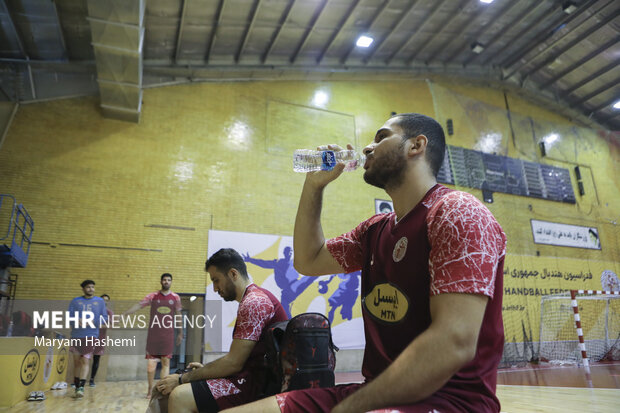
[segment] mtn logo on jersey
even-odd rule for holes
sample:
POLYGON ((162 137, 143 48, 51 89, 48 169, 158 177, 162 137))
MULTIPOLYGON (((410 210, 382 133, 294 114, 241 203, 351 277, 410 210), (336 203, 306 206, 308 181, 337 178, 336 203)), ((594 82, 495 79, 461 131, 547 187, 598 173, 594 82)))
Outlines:
POLYGON ((388 283, 376 284, 372 291, 364 297, 363 304, 367 311, 374 317, 380 321, 387 323, 398 323, 406 317, 408 310, 409 304, 407 296, 395 285, 388 283))
POLYGON ((157 308, 157 312, 161 314, 167 314, 171 313, 171 309, 168 307, 165 306, 161 306, 157 308))
POLYGON ((403 238, 399 239, 394 248, 393 253, 393 258, 394 262, 397 262, 401 261, 404 257, 406 253, 407 249, 408 241, 406 237, 401 237, 403 238))

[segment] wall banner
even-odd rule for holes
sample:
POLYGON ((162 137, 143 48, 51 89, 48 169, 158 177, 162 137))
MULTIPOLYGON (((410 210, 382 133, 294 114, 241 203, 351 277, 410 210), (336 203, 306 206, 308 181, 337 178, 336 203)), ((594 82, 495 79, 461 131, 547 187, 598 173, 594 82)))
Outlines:
POLYGON ((600 239, 598 229, 594 227, 588 227, 564 224, 537 220, 530 220, 531 224, 534 243, 587 249, 601 249, 600 239))
MULTIPOLYGON (((317 277, 305 276, 297 272, 293 266, 293 238, 287 236, 209 230, 208 253, 209 257, 222 248, 233 248, 242 255, 247 266, 249 276, 255 284, 272 292, 280 301, 290 317, 306 312, 318 312, 326 315, 331 323, 334 343, 341 349, 364 349, 364 332, 359 295, 360 279, 361 275, 360 271, 347 274, 336 274, 317 277)), ((235 323, 238 305, 236 301, 222 303, 222 322, 221 349, 227 352, 232 341, 232 333, 235 323)), ((209 282, 206 291, 206 301, 215 300, 223 301, 209 282)), ((218 348, 217 343, 212 343, 212 349, 218 348)))

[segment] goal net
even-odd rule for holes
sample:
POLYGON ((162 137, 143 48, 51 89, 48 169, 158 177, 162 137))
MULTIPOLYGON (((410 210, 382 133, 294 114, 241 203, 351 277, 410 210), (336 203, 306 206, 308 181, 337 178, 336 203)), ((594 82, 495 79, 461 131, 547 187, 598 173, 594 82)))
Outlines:
POLYGON ((541 300, 541 311, 539 355, 539 361, 561 364, 583 364, 587 366, 589 362, 595 362, 609 360, 620 360, 620 297, 619 292, 574 290, 563 294, 543 296, 541 300))

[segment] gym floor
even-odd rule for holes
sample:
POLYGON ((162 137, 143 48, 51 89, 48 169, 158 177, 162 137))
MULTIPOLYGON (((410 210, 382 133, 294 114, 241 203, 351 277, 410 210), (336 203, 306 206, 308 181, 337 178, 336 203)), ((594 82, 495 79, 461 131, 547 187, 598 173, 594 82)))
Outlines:
MULTIPOLYGON (((498 396, 502 404, 502 412, 509 413, 567 412, 584 413, 616 413, 620 404, 620 362, 613 363, 601 363, 591 366, 590 381, 586 376, 583 369, 575 366, 529 366, 522 368, 501 369, 498 373, 498 396)), ((101 382, 94 388, 87 387, 84 399, 75 400, 70 397, 74 389, 46 392, 46 400, 38 402, 22 402, 11 408, 0 408, 1 413, 41 412, 50 413, 75 413, 87 411, 91 413, 116 411, 123 412, 142 412, 146 410, 148 402, 144 397, 146 383, 142 381, 126 381, 124 382, 101 382)), ((362 377, 360 373, 337 373, 337 383, 361 381, 362 377)))

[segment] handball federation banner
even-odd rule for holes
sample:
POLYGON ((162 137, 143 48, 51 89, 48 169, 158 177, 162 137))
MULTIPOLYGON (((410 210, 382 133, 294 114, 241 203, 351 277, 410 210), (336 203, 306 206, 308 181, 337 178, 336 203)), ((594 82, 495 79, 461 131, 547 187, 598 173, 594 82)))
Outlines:
MULTIPOLYGON (((290 317, 306 312, 315 312, 322 313, 330 319, 334 342, 340 349, 360 349, 364 347, 364 335, 359 296, 360 272, 312 277, 299 274, 293 266, 293 239, 289 236, 284 236, 209 230, 208 257, 222 248, 233 248, 241 254, 245 261, 251 281, 257 285, 270 291, 279 299, 290 317)), ((228 350, 232 341, 232 333, 235 322, 238 305, 236 301, 222 303, 222 340, 221 347, 224 351, 228 350)), ((207 301, 222 300, 209 282, 205 292, 207 301)), ((217 343, 211 343, 211 348, 218 348, 217 343)), ((207 336, 205 342, 209 343, 211 340, 207 336)))

